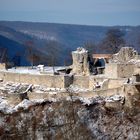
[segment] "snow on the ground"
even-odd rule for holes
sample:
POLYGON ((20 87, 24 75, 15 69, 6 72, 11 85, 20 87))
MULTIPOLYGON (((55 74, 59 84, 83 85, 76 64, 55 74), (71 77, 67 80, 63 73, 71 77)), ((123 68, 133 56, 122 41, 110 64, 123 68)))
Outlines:
POLYGON ((26 91, 29 87, 30 85, 25 83, 25 84, 10 82, 5 82, 7 83, 1 82, 0 85, 0 89, 1 93, 8 93, 6 94, 18 93, 26 91))
POLYGON ((13 108, 15 109, 13 110, 18 110, 20 108, 28 109, 28 107, 34 105, 34 102, 33 102, 29 100, 25 99, 13 108))
POLYGON ((89 90, 90 89, 82 88, 81 88, 76 85, 70 85, 67 90, 71 93, 75 93, 84 92, 88 92, 89 90))
POLYGON ((45 99, 35 99, 30 101, 37 103, 42 103, 46 101, 45 99))
POLYGON ((118 95, 111 95, 113 96, 105 97, 101 96, 91 97, 86 97, 74 96, 70 97, 70 96, 65 99, 68 101, 73 101, 80 100, 83 104, 84 105, 89 105, 87 106, 97 104, 102 104, 102 105, 108 102, 113 103, 114 102, 118 102, 123 103, 125 98, 124 96, 118 95))
POLYGON ((105 101, 108 102, 119 102, 123 103, 124 102, 124 98, 126 97, 119 95, 113 95, 109 97, 106 97, 105 101))
POLYGON ((2 97, 0 97, 0 111, 7 114, 11 114, 18 111, 21 107, 22 108, 25 110, 29 108, 29 107, 39 103, 43 103, 45 100, 44 99, 40 99, 32 100, 33 101, 25 99, 21 102, 15 106, 9 104, 7 100, 6 99, 2 99, 2 97))
MULTIPOLYGON (((26 74, 35 74, 40 75, 41 74, 39 69, 35 66, 34 65, 33 69, 26 67, 28 68, 24 67, 18 68, 19 67, 15 68, 12 68, 7 70, 3 69, 0 69, 0 71, 9 72, 13 73, 26 74)), ((46 66, 45 65, 44 70, 43 72, 47 74, 48 72, 48 74, 56 72, 59 70, 67 68, 66 66, 58 66, 50 67, 46 66)))
POLYGON ((64 88, 50 88, 45 86, 37 85, 31 85, 26 83, 22 83, 21 85, 21 83, 7 82, 6 83, 2 82, 0 84, 0 94, 5 93, 5 94, 20 93, 26 92, 29 88, 32 88, 32 91, 35 93, 39 93, 37 94, 41 93, 56 94, 62 92, 66 92, 66 89, 64 88))
POLYGON ((92 98, 82 98, 81 96, 80 101, 85 105, 90 105, 92 102, 92 98))
POLYGON ((79 98, 81 102, 85 105, 89 105, 98 104, 104 104, 105 102, 105 98, 100 96, 95 96, 97 97, 92 97, 88 98, 84 97, 85 98, 81 97, 79 98))
POLYGON ((66 66, 56 66, 54 67, 44 67, 44 72, 49 73, 53 73, 58 71, 59 70, 67 68, 66 66))
MULTIPOLYGON (((7 114, 11 114, 18 111, 18 110, 22 108, 24 110, 28 109, 29 107, 34 105, 43 103, 47 101, 52 102, 56 102, 61 100, 55 98, 43 99, 39 99, 29 100, 25 99, 21 102, 15 106, 9 104, 5 97, 2 97, 1 95, 0 100, 0 112, 7 113, 7 114)), ((86 105, 90 106, 88 105, 101 104, 105 104, 107 102, 118 102, 123 103, 125 98, 124 96, 118 95, 112 95, 114 96, 104 97, 99 96, 87 98, 87 97, 74 96, 70 97, 70 96, 65 99, 68 101, 74 101, 79 100, 84 104, 82 105, 86 105)))
POLYGON ((6 100, 2 97, 0 97, 0 111, 5 112, 9 112, 9 105, 7 100, 6 100))
POLYGON ((46 92, 50 94, 56 94, 60 92, 66 92, 66 89, 64 88, 51 88, 44 86, 37 85, 33 86, 33 91, 36 93, 46 93, 46 92))
POLYGON ((73 102, 77 100, 80 100, 83 105, 87 105, 90 106, 88 105, 99 104, 104 104, 105 102, 105 98, 100 96, 92 97, 88 97, 74 96, 69 96, 65 99, 68 101, 73 101, 73 102))
POLYGON ((13 73, 26 74, 40 74, 40 70, 39 72, 37 69, 33 69, 21 68, 15 68, 17 69, 13 68, 11 69, 6 70, 4 71, 13 73))

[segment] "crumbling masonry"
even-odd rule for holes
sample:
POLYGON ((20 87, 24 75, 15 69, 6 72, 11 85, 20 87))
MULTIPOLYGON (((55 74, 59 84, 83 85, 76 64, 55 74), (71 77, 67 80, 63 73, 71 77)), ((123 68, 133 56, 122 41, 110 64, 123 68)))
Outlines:
MULTIPOLYGON (((140 92, 138 87, 140 87, 140 57, 138 54, 138 52, 131 47, 124 47, 120 49, 120 51, 116 54, 112 55, 111 60, 110 58, 109 63, 106 63, 105 68, 105 73, 101 74, 94 75, 90 72, 89 67, 88 52, 87 50, 83 48, 79 48, 75 51, 72 52, 73 63, 72 66, 67 68, 67 69, 71 68, 72 70, 70 74, 65 74, 53 75, 46 72, 39 72, 39 71, 32 73, 19 73, 15 71, 7 70, 4 69, 4 64, 0 64, 0 80, 4 82, 8 82, 10 81, 20 83, 25 83, 37 85, 45 86, 49 88, 68 88, 74 86, 78 87, 80 89, 86 89, 85 92, 94 94, 95 95, 109 96, 116 95, 126 96, 126 99, 130 99, 131 96, 132 98, 130 105, 132 103, 134 98, 137 97, 137 100, 140 96, 140 92)), ((81 92, 81 90, 78 91, 81 92)))

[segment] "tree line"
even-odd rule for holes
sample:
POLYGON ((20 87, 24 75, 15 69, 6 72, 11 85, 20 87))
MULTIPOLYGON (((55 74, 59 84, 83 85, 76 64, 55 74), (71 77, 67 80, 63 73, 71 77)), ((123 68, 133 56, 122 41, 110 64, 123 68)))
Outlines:
MULTIPOLYGON (((24 56, 29 62, 32 67, 35 65, 42 64, 44 64, 50 66, 54 66, 60 63, 58 62, 62 60, 64 65, 68 65, 71 63, 72 63, 71 55, 71 51, 69 50, 61 50, 64 49, 61 45, 60 42, 54 41, 56 40, 46 41, 46 45, 42 48, 38 48, 40 49, 44 49, 44 55, 40 54, 37 50, 35 52, 36 46, 37 46, 35 42, 31 40, 29 40, 24 43, 25 47, 26 45, 25 49, 26 49, 24 54, 22 53, 19 54, 18 51, 15 55, 15 56, 12 61, 14 61, 14 65, 16 66, 20 66, 20 57, 24 55, 24 56), (61 58, 64 53, 67 53, 66 57, 62 59, 61 58)), ((105 36, 102 41, 101 41, 97 44, 96 44, 92 41, 88 41, 83 44, 83 47, 87 49, 88 50, 90 55, 91 55, 94 53, 104 53, 113 54, 117 52, 121 47, 125 45, 125 42, 124 37, 125 33, 119 29, 114 29, 112 28, 107 31, 105 36)), ((0 56, 4 57, 3 58, 3 60, 8 61, 8 58, 6 54, 0 56)), ((5 50, 4 53, 9 51, 5 50)))
POLYGON ((89 41, 91 42, 86 42, 84 45, 84 47, 88 50, 89 50, 90 55, 91 54, 96 53, 104 53, 113 54, 118 52, 120 48, 126 44, 125 39, 124 41, 124 37, 125 33, 119 29, 111 29, 107 31, 105 36, 103 40, 97 44, 94 44, 96 43, 89 41))

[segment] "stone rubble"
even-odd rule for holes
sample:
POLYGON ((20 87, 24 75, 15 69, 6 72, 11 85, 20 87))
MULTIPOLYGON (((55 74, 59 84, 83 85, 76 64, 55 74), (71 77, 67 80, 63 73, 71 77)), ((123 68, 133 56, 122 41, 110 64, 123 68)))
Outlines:
POLYGON ((112 59, 110 60, 113 64, 113 62, 116 63, 130 63, 131 60, 136 60, 138 56, 138 52, 132 47, 122 47, 119 52, 113 55, 112 54, 112 59))
POLYGON ((124 101, 125 97, 120 95, 113 95, 109 97, 106 97, 105 102, 119 102, 124 103, 124 101))
POLYGON ((76 85, 70 85, 67 89, 68 92, 73 93, 82 93, 90 91, 89 89, 81 88, 76 85))
MULTIPOLYGON (((0 97, 0 111, 1 111, 6 114, 11 114, 18 111, 21 107, 24 110, 28 109, 31 106, 38 104, 40 104, 47 101, 52 102, 57 102, 60 100, 53 98, 51 98, 47 100, 43 99, 39 99, 29 100, 25 99, 18 104, 14 106, 15 105, 10 105, 7 100, 6 98, 2 97, 0 97)), ((119 95, 113 95, 115 96, 106 97, 102 97, 98 96, 93 98, 94 97, 89 98, 83 97, 73 96, 72 99, 74 101, 79 100, 84 105, 89 105, 87 106, 93 105, 100 104, 104 105, 107 102, 118 102, 123 103, 124 99, 124 97, 119 95)), ((70 97, 65 100, 70 101, 71 101, 71 97, 70 97)))
POLYGON ((0 91, 4 93, 9 93, 10 94, 15 93, 19 93, 23 92, 27 89, 29 85, 28 84, 24 84, 11 82, 6 82, 8 83, 0 83, 0 91))
POLYGON ((20 93, 24 93, 31 89, 32 90, 34 91, 32 92, 39 93, 46 93, 55 94, 61 92, 66 92, 66 89, 62 88, 50 88, 43 86, 37 85, 33 85, 24 83, 20 84, 22 83, 7 82, 6 83, 2 82, 0 84, 0 91, 2 95, 2 93, 7 94, 18 93, 16 94, 20 93))
POLYGON ((44 100, 34 100, 32 101, 25 99, 21 102, 18 104, 14 106, 9 104, 7 100, 2 98, 1 96, 0 101, 0 112, 3 112, 5 114, 11 114, 18 111, 18 110, 22 108, 23 110, 27 110, 29 107, 34 105, 40 103, 40 104, 44 102, 44 100))

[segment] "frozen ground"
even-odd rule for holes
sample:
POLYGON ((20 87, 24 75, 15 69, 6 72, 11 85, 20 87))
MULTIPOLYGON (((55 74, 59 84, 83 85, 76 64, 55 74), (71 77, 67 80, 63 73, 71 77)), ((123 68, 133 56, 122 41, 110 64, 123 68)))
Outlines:
MULTIPOLYGON (((36 67, 35 67, 32 69, 27 67, 23 67, 17 68, 19 67, 15 68, 12 68, 7 70, 3 69, 0 69, 0 71, 11 72, 12 73, 27 74, 41 74, 39 69, 36 67)), ((47 74, 47 73, 50 74, 54 72, 54 71, 57 72, 59 70, 67 68, 65 67, 55 66, 57 67, 52 68, 54 67, 44 67, 44 71, 43 72, 47 74)))

